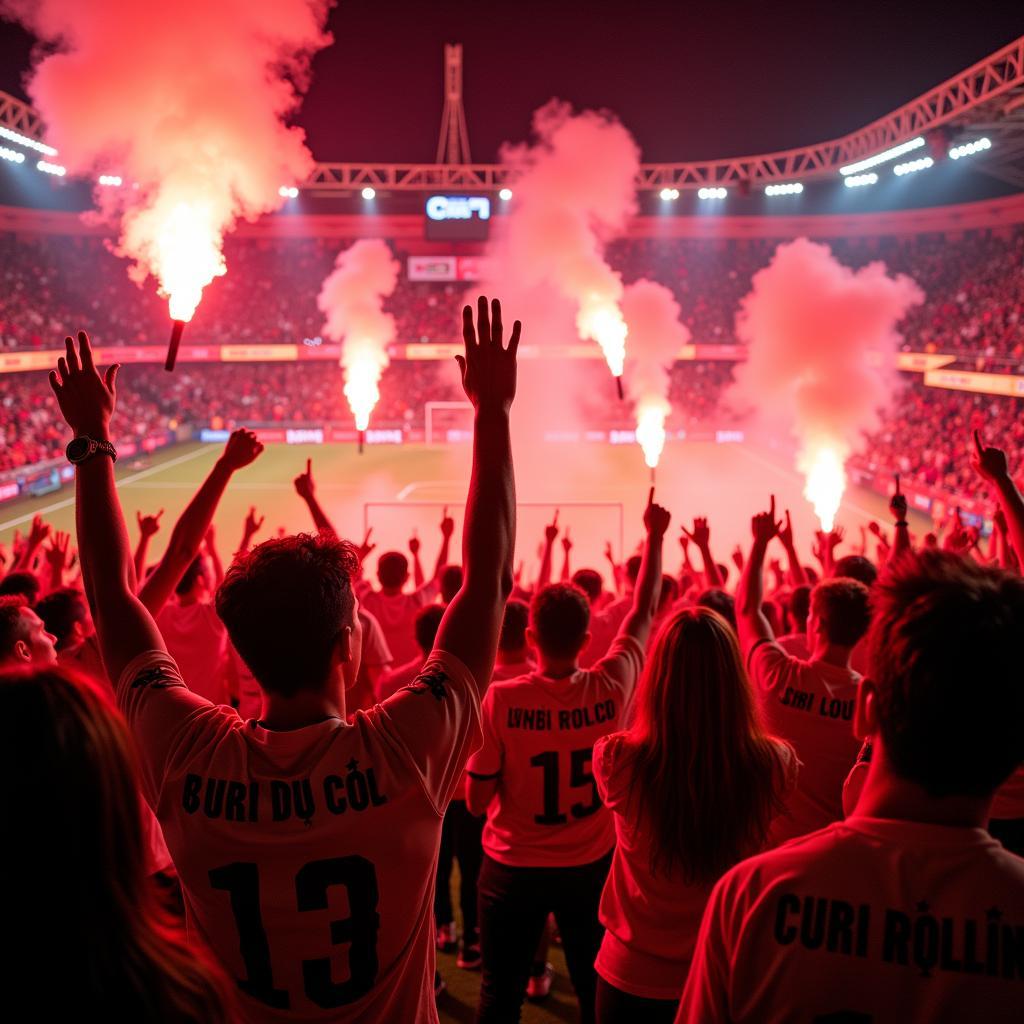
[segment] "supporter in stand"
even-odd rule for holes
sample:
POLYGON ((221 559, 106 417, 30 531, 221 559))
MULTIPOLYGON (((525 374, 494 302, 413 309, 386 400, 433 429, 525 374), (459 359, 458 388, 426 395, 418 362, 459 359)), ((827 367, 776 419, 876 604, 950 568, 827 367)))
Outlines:
POLYGON ((34 666, 45 667, 57 664, 56 637, 46 629, 44 622, 29 605, 24 596, 12 594, 0 596, 0 668, 34 666))

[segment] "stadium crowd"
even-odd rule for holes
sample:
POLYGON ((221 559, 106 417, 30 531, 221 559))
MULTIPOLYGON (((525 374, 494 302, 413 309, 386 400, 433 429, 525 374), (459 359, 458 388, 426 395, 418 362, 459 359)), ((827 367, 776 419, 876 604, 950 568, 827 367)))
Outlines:
MULTIPOLYGON (((892 526, 852 549, 837 532, 816 537, 816 565, 802 565, 788 515, 752 495, 751 542, 725 565, 708 519, 681 527, 679 571, 665 549, 673 517, 649 496, 635 556, 576 570, 557 521, 546 527, 537 579, 514 577, 515 495, 510 427, 520 326, 504 324, 498 303, 465 311, 462 384, 476 423, 460 559, 449 548, 455 523, 445 514, 434 566, 424 571, 418 537, 401 553, 340 539, 319 503, 312 463, 293 483, 310 516, 293 534, 260 541, 263 522, 252 509, 230 560, 209 528, 221 496, 263 451, 254 434, 240 428, 171 530, 166 553, 151 566, 147 550, 161 517, 139 515, 134 546, 120 508, 111 457, 134 413, 133 380, 95 367, 87 336, 71 339, 50 380, 76 467, 76 542, 39 520, 0 558, 0 697, 5 713, 3 799, 11 831, 2 847, 12 936, 8 975, 49 1017, 92 1016, 138 1021, 435 1021, 445 987, 434 953, 458 951, 455 969, 481 971, 477 1022, 517 1021, 524 997, 543 999, 552 987, 546 936, 553 916, 583 1022, 824 1020, 937 1021, 1019 1021, 1024 1013, 1024 700, 1018 651, 1024 631, 1024 503, 995 426, 1015 427, 1008 413, 946 411, 954 451, 935 480, 972 480, 999 509, 991 549, 955 519, 946 536, 910 537, 905 495, 891 496, 892 526), (450 892, 452 860, 460 863, 461 889, 450 892), (59 956, 62 985, 48 972, 59 956)), ((902 458, 895 438, 883 457, 902 458)))

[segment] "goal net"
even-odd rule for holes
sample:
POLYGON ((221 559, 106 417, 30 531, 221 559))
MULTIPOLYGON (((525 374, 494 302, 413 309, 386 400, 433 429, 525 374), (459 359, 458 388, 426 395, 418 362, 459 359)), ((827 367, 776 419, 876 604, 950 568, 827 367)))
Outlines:
POLYGON ((424 437, 426 445, 435 445, 468 442, 472 440, 473 416, 473 406, 467 402, 432 401, 425 403, 424 437))

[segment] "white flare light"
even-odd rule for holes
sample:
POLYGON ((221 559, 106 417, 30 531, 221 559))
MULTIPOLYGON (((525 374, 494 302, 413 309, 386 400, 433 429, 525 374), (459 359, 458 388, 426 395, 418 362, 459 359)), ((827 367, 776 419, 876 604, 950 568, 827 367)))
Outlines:
POLYGON ((805 475, 804 496, 810 501, 818 518, 823 531, 829 532, 833 529, 835 520, 846 486, 846 477, 843 461, 837 448, 826 441, 799 452, 797 460, 798 469, 805 475))

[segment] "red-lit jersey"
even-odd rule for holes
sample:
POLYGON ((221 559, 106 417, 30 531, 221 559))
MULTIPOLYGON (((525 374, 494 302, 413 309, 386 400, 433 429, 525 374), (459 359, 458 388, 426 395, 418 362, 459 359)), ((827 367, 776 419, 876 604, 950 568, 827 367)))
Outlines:
POLYGON ((482 839, 485 852, 499 862, 514 867, 567 867, 592 863, 608 853, 615 841, 611 815, 601 803, 591 764, 595 740, 623 727, 624 712, 639 675, 644 651, 634 638, 620 634, 606 657, 589 670, 579 670, 560 680, 536 672, 490 685, 483 703, 484 746, 471 758, 468 768, 471 777, 497 779, 497 791, 488 808, 482 839))
POLYGON ((414 683, 349 723, 334 718, 293 731, 272 732, 222 706, 213 706, 185 688, 173 659, 151 651, 135 659, 121 675, 117 696, 141 751, 144 792, 156 811, 182 883, 189 930, 210 948, 239 986, 244 1019, 250 1022, 320 1021, 401 1022, 437 1021, 433 992, 434 953, 433 884, 443 814, 480 734, 480 696, 472 675, 453 655, 435 651, 414 683))
POLYGON ((861 1021, 888 1024, 982 1021, 997 1024, 1024 1021, 1024 860, 1008 852, 984 830, 855 816, 738 864, 719 881, 709 899, 676 1024, 727 1021, 736 1024, 861 1021))

